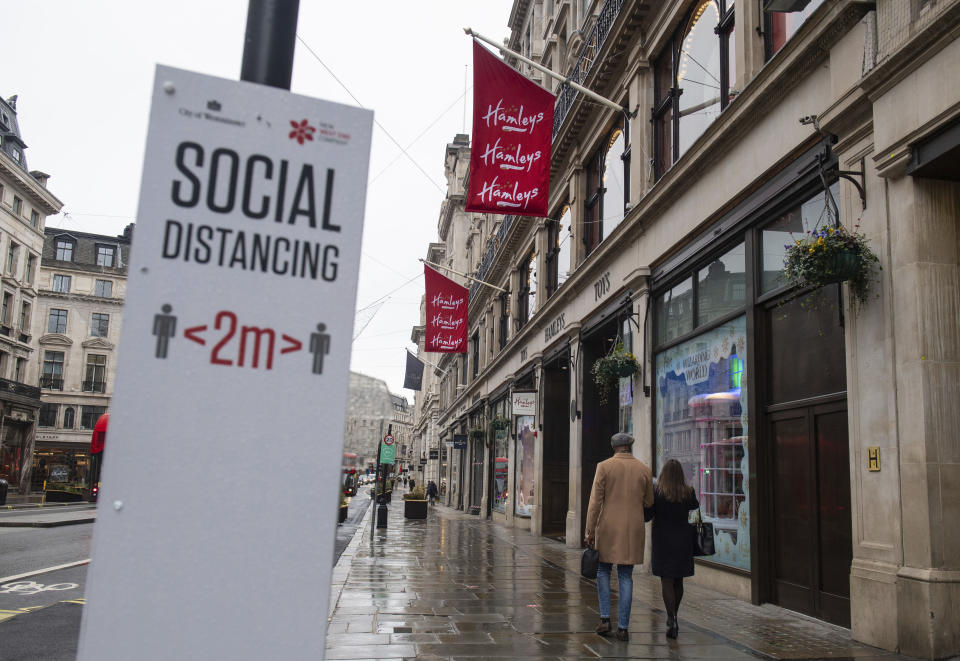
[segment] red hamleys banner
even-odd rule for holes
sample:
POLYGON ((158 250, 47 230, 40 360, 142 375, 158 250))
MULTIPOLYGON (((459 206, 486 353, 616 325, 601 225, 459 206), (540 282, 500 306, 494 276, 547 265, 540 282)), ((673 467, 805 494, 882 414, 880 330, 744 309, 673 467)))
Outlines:
POLYGON ((548 215, 548 195, 555 96, 507 65, 474 40, 474 105, 473 134, 466 211, 544 217, 548 215))
POLYGON ((460 285, 431 268, 425 265, 426 304, 425 347, 426 352, 449 353, 467 353, 468 317, 468 289, 460 285))

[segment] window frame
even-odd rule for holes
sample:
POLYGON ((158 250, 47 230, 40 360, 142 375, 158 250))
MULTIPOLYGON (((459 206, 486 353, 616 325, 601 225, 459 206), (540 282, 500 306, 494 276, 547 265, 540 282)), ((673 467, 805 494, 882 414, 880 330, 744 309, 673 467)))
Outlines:
POLYGON ((64 351, 45 350, 42 359, 40 377, 40 387, 44 389, 57 390, 63 390, 64 384, 65 363, 66 355, 64 351))
POLYGON ((116 268, 117 258, 117 247, 112 245, 102 244, 96 244, 96 250, 97 250, 95 262, 97 266, 105 268, 116 268), (102 263, 105 261, 105 256, 109 254, 110 260, 109 264, 102 263))
POLYGON ((51 285, 52 291, 60 293, 69 293, 72 285, 72 275, 58 274, 54 273, 53 276, 51 285), (61 285, 58 287, 58 278, 61 285))
POLYGON ((683 20, 654 59, 654 104, 651 110, 651 121, 653 125, 654 180, 658 181, 683 156, 679 153, 680 139, 680 99, 682 91, 677 80, 680 49, 694 24, 698 8, 709 2, 714 3, 718 9, 719 19, 714 32, 718 40, 720 83, 719 97, 721 115, 732 102, 730 95, 729 66, 730 59, 729 40, 735 25, 735 2, 731 0, 698 0, 689 9, 683 20), (671 143, 669 147, 669 162, 660 163, 664 144, 661 137, 662 125, 669 112, 671 143), (668 66, 670 71, 670 87, 662 90, 661 67, 668 66), (665 60, 669 55, 669 65, 665 60))
POLYGON ((106 385, 107 355, 103 354, 91 353, 86 355, 86 360, 84 366, 84 380, 82 384, 82 392, 105 393, 106 385), (103 359, 99 361, 96 359, 103 359))
POLYGON ((90 337, 96 337, 105 338, 109 336, 110 315, 109 313, 97 312, 92 312, 91 314, 90 337), (101 326, 103 329, 103 334, 96 333, 94 329, 99 329, 101 326), (101 320, 97 318, 101 316, 101 320))
POLYGON ((48 312, 48 317, 47 332, 52 333, 65 334, 67 329, 68 317, 68 310, 61 308, 50 308, 48 312), (62 320, 62 330, 56 330, 52 329, 55 314, 56 312, 57 322, 56 328, 59 329, 61 318, 62 320))
POLYGON ((76 250, 76 242, 70 239, 58 238, 55 243, 55 259, 58 261, 74 262, 73 256, 76 250))

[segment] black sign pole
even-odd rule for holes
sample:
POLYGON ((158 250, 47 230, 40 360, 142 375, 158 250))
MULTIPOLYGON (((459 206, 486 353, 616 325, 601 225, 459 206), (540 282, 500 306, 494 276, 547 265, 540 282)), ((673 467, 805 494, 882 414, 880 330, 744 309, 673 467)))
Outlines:
POLYGON ((291 83, 299 4, 299 0, 249 0, 241 73, 241 80, 289 90, 291 83))

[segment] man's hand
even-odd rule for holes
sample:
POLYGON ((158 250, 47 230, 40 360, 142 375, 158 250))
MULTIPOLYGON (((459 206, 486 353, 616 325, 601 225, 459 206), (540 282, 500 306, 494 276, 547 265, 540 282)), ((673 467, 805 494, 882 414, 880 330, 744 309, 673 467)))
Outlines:
POLYGON ((584 540, 587 546, 590 546, 592 543, 592 538, 590 535, 586 535, 584 540))

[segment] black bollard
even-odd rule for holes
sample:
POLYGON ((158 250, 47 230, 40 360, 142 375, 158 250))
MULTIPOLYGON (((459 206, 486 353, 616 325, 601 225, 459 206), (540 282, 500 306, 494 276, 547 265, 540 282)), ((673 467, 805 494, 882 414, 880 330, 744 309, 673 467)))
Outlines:
POLYGON ((383 497, 381 496, 378 501, 376 520, 376 528, 387 528, 387 516, 388 510, 383 497))

